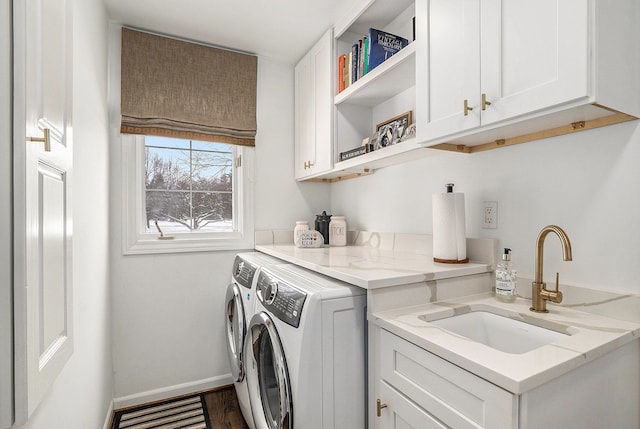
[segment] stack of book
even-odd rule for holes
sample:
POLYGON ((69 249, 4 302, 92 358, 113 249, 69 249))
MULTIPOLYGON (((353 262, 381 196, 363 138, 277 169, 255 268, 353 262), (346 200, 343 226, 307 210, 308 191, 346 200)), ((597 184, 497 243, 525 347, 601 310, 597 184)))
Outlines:
POLYGON ((362 77, 403 48, 407 46, 408 40, 399 36, 379 30, 371 28, 367 34, 353 44, 350 52, 343 54, 338 57, 338 92, 341 92, 362 77))

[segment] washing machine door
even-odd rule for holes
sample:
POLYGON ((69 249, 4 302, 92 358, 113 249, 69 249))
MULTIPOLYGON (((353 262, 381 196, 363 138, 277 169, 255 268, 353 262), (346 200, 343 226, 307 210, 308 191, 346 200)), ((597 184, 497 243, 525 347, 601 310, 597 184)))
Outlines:
POLYGON ((239 286, 232 282, 228 287, 226 293, 225 320, 228 357, 231 369, 232 377, 235 382, 240 382, 245 378, 244 344, 247 331, 247 326, 243 302, 239 286))
POLYGON ((249 324, 248 344, 254 363, 248 370, 248 383, 250 399, 257 428, 280 429, 293 429, 293 408, 291 390, 291 385, 284 352, 277 330, 270 316, 263 311, 253 316, 249 324))

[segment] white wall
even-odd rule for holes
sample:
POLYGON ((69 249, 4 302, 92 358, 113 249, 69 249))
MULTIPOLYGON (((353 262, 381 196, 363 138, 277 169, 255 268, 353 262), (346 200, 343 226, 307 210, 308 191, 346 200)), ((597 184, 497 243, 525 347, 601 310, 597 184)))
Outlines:
MULTIPOLYGON (((113 143, 111 150, 111 196, 112 318, 115 397, 119 400, 137 402, 165 393, 171 394, 173 388, 185 384, 200 386, 230 382, 224 335, 223 301, 235 252, 188 253, 184 254, 121 256, 121 180, 120 147, 113 143)), ((293 228, 297 219, 313 220, 313 214, 328 208, 330 188, 326 185, 311 183, 297 184, 293 178, 293 66, 261 57, 258 62, 258 102, 257 111, 258 131, 254 158, 255 220, 256 229, 273 228, 293 228)))
POLYGON ((23 428, 36 429, 67 428, 71 429, 102 428, 112 397, 112 378, 110 325, 108 243, 108 153, 106 96, 107 92, 107 44, 107 19, 102 0, 74 1, 73 86, 74 175, 72 180, 74 200, 74 260, 73 265, 75 349, 73 355, 43 401, 23 428))
POLYGON ((499 247, 512 247, 513 261, 521 276, 532 278, 534 271, 535 242, 540 229, 549 223, 563 227, 571 239, 573 250, 573 262, 562 262, 558 238, 552 235, 547 237, 545 249, 545 277, 550 284, 554 284, 555 271, 559 271, 561 282, 608 290, 640 294, 637 266, 640 256, 640 167, 640 122, 636 121, 471 155, 448 153, 377 171, 372 175, 331 185, 331 208, 334 214, 346 214, 350 229, 422 233, 432 233, 432 193, 444 192, 444 183, 456 183, 456 191, 465 193, 467 236, 499 238, 499 247), (482 229, 482 201, 498 201, 498 230, 482 229))

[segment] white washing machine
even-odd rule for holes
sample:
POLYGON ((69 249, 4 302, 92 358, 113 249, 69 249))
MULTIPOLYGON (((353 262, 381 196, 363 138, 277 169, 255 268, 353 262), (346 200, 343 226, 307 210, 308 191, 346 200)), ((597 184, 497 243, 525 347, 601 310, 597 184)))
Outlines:
POLYGON ((256 429, 332 429, 336 428, 365 429, 366 337, 366 296, 364 290, 293 265, 265 267, 257 274, 255 315, 250 320, 247 343, 247 384, 256 429))
POLYGON ((248 323, 253 314, 255 298, 254 294, 255 290, 256 276, 262 267, 285 263, 281 260, 258 252, 248 252, 236 255, 232 270, 231 282, 227 289, 225 301, 225 321, 228 357, 238 401, 245 420, 251 429, 255 429, 248 394, 245 376, 246 372, 245 345, 248 323))

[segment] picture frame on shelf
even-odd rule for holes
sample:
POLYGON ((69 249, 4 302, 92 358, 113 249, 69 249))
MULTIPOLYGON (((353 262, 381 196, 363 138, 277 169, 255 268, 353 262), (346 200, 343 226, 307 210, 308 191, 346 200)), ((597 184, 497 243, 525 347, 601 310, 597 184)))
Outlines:
POLYGON ((414 138, 416 135, 416 124, 414 123, 408 126, 403 134, 400 139, 401 142, 414 138))
POLYGON ((377 150, 394 144, 400 142, 406 130, 412 123, 412 111, 408 111, 382 122, 376 125, 376 131, 378 134, 378 138, 374 147, 377 150))
POLYGON ((370 149, 374 151, 378 149, 379 148, 378 143, 379 138, 379 134, 376 130, 371 136, 369 140, 370 149))

